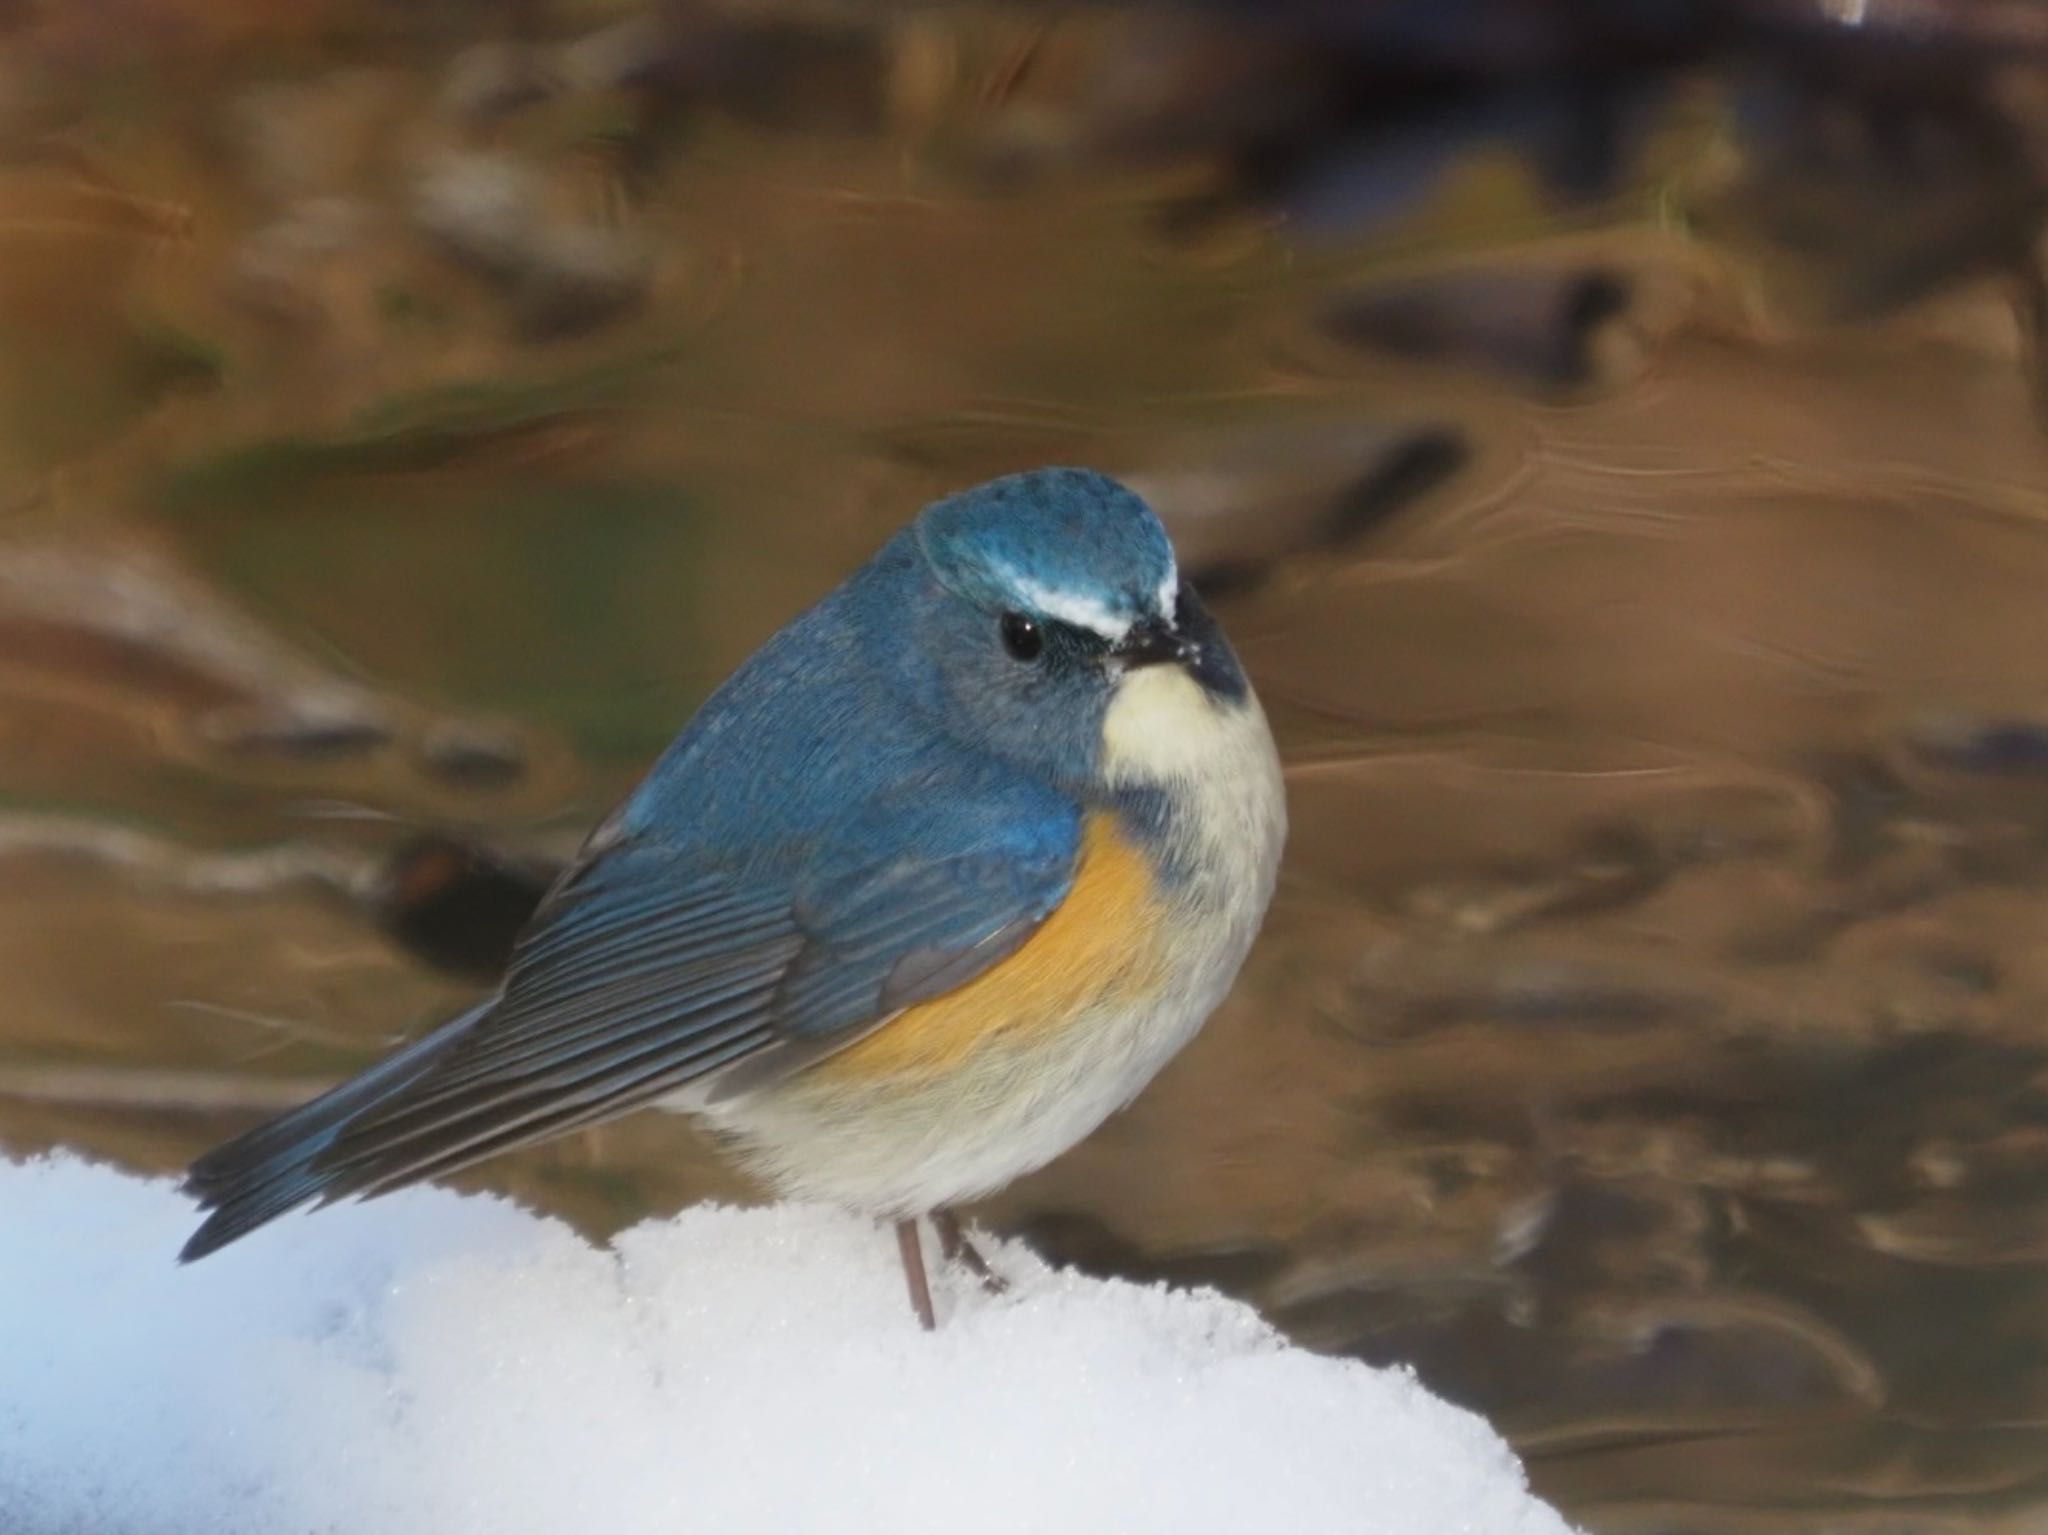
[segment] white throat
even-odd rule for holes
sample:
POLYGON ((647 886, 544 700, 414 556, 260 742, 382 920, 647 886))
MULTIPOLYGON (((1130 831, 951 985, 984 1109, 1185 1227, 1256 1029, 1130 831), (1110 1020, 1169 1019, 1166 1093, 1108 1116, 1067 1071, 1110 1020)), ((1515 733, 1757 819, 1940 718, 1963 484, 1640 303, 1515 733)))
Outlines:
POLYGON ((1194 885, 1227 909, 1226 926, 1240 929, 1247 944, 1270 895, 1285 834, 1286 816, 1280 762, 1261 707, 1249 690, 1240 701, 1211 696, 1178 664, 1141 667, 1123 674, 1104 720, 1102 773, 1107 787, 1147 787, 1164 792, 1170 806, 1166 833, 1180 855, 1179 863, 1194 873, 1194 885))
POLYGON ((1181 665, 1163 664, 1128 670, 1119 679, 1103 724, 1103 775, 1111 786, 1129 785, 1166 786, 1175 781, 1210 775, 1242 760, 1248 751, 1273 752, 1261 709, 1249 693, 1241 702, 1212 698, 1181 665))

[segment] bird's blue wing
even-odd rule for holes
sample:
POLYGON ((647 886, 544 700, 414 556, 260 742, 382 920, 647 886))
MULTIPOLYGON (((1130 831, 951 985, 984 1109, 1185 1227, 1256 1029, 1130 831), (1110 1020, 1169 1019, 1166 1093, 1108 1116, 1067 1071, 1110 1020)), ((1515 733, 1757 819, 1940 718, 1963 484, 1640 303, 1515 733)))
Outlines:
POLYGON ((1014 950, 1066 896, 1079 843, 1078 808, 1047 790, 1010 780, 928 784, 871 802, 824 833, 798 844, 715 853, 630 833, 598 847, 562 879, 520 944, 498 1001, 408 1051, 417 1068, 386 1072, 373 1093, 353 1082, 195 1163, 189 1186, 215 1211, 221 1241, 300 1201, 391 1189, 637 1107, 705 1077, 722 1090, 756 1086, 852 1043, 904 1007, 959 986, 1014 950))
MULTIPOLYGON (((844 1046, 902 1008, 961 984, 1015 949, 1066 894, 1079 837, 1076 812, 1050 797, 1029 816, 985 804, 886 802, 841 825, 792 871, 725 872, 657 843, 633 842, 608 850, 567 882, 516 953, 502 999, 487 1021, 412 1093, 400 1111, 412 1124, 441 1123, 450 1107, 497 1121, 508 1102, 546 1110, 550 1127, 602 1117, 735 1066, 734 1080, 751 1086, 844 1046)), ((365 1120, 361 1132, 397 1130, 397 1113, 365 1120)))

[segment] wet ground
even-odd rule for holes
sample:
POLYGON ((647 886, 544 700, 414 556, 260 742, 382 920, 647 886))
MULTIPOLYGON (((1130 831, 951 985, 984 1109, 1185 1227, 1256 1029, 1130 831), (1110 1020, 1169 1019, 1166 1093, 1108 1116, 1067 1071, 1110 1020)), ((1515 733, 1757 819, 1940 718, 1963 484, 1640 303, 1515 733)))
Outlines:
MULTIPOLYGON (((2039 1527, 2048 1499, 2048 451, 2040 402, 2048 95, 2039 13, 1995 4, 1332 7, 1252 26, 1239 13, 817 6, 489 12, 136 0, 0 18, 0 1144, 71 1144, 158 1170, 350 1070, 484 987, 546 874, 728 668, 933 494, 1017 466, 1084 461, 1128 476, 1155 500, 1243 651, 1283 739, 1295 832, 1273 921, 1232 1003, 1132 1112, 979 1215, 1089 1267, 1222 1285, 1313 1345, 1414 1366, 1515 1436, 1541 1489, 1596 1531, 2002 1531, 2039 1527)), ((479 1173, 598 1232, 693 1198, 746 1193, 677 1122, 645 1115, 479 1173)))

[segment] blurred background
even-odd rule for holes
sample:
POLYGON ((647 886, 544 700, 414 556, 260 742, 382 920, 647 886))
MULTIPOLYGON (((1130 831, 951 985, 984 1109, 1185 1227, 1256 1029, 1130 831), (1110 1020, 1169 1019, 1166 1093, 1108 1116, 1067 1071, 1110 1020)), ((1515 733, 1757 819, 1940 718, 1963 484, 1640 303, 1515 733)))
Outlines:
MULTIPOLYGON (((1087 1269, 1225 1288, 1313 1347, 1414 1368, 1511 1434, 1542 1492, 1595 1532, 1970 1532, 2039 1529, 2048 1493, 2048 11, 2027 0, 1303 0, 1106 5, 400 0, 0 0, 0 1147, 64 1145, 155 1171, 342 1076, 486 988, 548 874, 731 666, 932 496, 1005 470, 1064 461, 1118 472, 1154 500, 1246 657, 1284 744, 1295 832, 1274 916, 1233 1002, 1131 1113, 976 1216, 1087 1269)), ((647 1114, 478 1173, 594 1233, 742 1188, 676 1120, 647 1114)))

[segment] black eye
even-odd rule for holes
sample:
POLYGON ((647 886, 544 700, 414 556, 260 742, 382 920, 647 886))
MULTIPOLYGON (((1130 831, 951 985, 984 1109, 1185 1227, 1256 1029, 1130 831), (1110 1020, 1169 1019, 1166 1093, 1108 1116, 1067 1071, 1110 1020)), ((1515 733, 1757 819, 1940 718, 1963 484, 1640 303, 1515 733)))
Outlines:
POLYGON ((1029 616, 1020 612, 1010 611, 1001 614, 1000 631, 1004 647, 1013 658, 1025 662, 1036 660, 1043 648, 1043 635, 1037 623, 1029 616))

